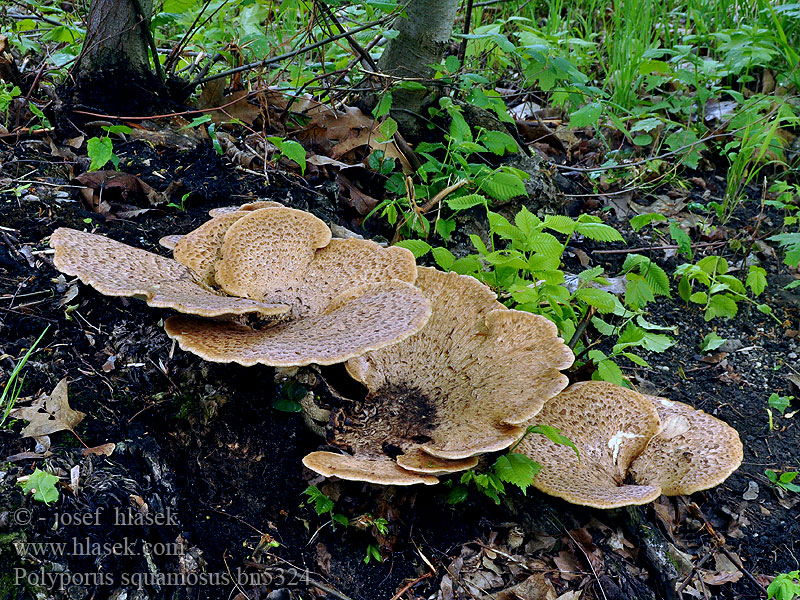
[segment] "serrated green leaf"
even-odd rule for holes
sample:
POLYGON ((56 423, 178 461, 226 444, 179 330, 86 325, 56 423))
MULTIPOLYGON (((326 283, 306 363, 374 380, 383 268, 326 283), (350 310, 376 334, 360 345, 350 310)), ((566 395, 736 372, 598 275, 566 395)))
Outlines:
POLYGON ((381 97, 377 105, 373 111, 373 116, 378 119, 386 115, 390 112, 392 106, 393 98, 391 92, 385 92, 381 97))
POLYGON ((723 338, 714 332, 711 332, 704 337, 701 343, 701 351, 705 352, 712 351, 720 347, 726 341, 726 338, 723 338))
POLYGON ((412 252, 415 258, 420 258, 429 252, 432 248, 430 244, 422 240, 414 239, 399 241, 394 245, 407 249, 412 252))
POLYGON ((596 308, 602 313, 609 313, 613 312, 615 305, 614 296, 608 292, 592 287, 579 288, 575 293, 575 297, 583 301, 587 304, 596 308))
POLYGON ((526 196, 527 194, 523 180, 515 174, 503 171, 499 171, 491 175, 485 182, 483 187, 492 197, 504 202, 520 196, 526 196))
POLYGON ((679 247, 679 252, 691 260, 693 255, 691 244, 691 239, 685 231, 674 221, 670 221, 669 226, 669 232, 671 237, 679 247))
POLYGON ((705 273, 712 275, 726 274, 729 268, 728 262, 724 258, 717 256, 709 256, 697 262, 696 266, 700 268, 705 273))
POLYGON ((755 265, 751 265, 749 268, 748 275, 746 279, 746 285, 753 293, 757 297, 762 293, 763 293, 767 286, 766 270, 759 266, 755 265))
POLYGON ((624 240, 620 233, 615 229, 608 225, 600 223, 578 223, 576 227, 576 232, 594 241, 609 242, 623 242, 624 240))
POLYGON ((643 308, 647 304, 655 299, 653 291, 647 281, 639 275, 632 273, 626 274, 627 284, 625 294, 625 301, 626 305, 636 310, 643 308))
POLYGON ((471 194, 454 198, 448 197, 445 201, 449 208, 456 210, 466 210, 475 206, 482 205, 486 205, 488 201, 483 195, 477 194, 471 194))
POLYGON ((447 248, 441 247, 432 248, 432 255, 437 265, 444 271, 450 271, 456 260, 455 256, 447 248))
POLYGON ((510 452, 499 457, 495 463, 494 468, 495 475, 502 481, 519 487, 525 495, 527 489, 532 483, 535 476, 542 467, 523 453, 510 452))
POLYGON ((706 304, 708 300, 708 296, 706 292, 702 291, 694 293, 690 295, 687 301, 690 301, 694 303, 701 304, 706 304))
POLYGON ((575 230, 578 224, 571 218, 564 215, 546 215, 544 221, 543 227, 565 235, 571 235, 575 230))
POLYGON ((571 439, 563 435, 560 430, 552 426, 545 424, 537 424, 537 425, 527 427, 526 434, 542 434, 555 444, 567 446, 573 450, 580 461, 580 454, 578 448, 571 439))
POLYGON ((597 364, 597 369, 596 374, 601 380, 618 385, 624 385, 624 377, 622 372, 618 365, 611 359, 606 359, 597 364))
POLYGON ((485 145, 488 150, 497 155, 501 156, 506 153, 512 153, 517 151, 517 143, 512 136, 504 132, 485 130, 479 135, 479 141, 485 145))
POLYGON ((714 318, 719 317, 730 318, 735 317, 738 311, 738 307, 735 300, 724 294, 718 294, 711 297, 704 317, 707 322, 714 318))

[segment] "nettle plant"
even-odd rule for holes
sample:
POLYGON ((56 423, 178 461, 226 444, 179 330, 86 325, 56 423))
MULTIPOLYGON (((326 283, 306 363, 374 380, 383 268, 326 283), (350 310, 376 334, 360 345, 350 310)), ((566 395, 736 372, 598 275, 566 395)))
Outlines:
POLYGON ((669 278, 663 269, 646 256, 631 253, 625 260, 617 283, 623 283, 625 288, 622 301, 610 290, 614 288, 600 265, 574 275, 563 271, 563 258, 570 242, 579 237, 601 242, 623 242, 619 232, 595 216, 584 214, 575 219, 562 215, 547 215, 543 220, 524 208, 515 216, 514 225, 501 215, 487 210, 490 227, 490 248, 476 235, 469 236, 478 253, 458 259, 445 247, 434 248, 419 239, 406 246, 419 257, 431 252, 435 261, 443 269, 474 276, 499 292, 502 299, 513 308, 545 316, 557 325, 561 336, 570 343, 578 357, 585 357, 597 366, 595 378, 622 385, 625 379, 618 363, 619 359, 627 359, 639 366, 650 366, 634 349, 662 352, 674 344, 674 340, 664 333, 675 329, 652 323, 645 318, 645 307, 658 296, 670 297, 669 278), (609 353, 595 347, 605 337, 617 338, 609 353), (600 336, 585 342, 582 334, 590 323, 600 336))

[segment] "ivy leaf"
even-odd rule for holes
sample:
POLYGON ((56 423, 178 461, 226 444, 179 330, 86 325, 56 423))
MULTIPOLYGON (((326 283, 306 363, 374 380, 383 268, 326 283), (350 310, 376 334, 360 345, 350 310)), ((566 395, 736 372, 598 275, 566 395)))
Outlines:
POLYGON ((57 501, 59 497, 59 492, 55 485, 58 481, 58 477, 37 468, 29 477, 28 479, 20 484, 24 493, 28 493, 33 492, 33 499, 47 504, 57 501))
POLYGON ((527 489, 532 483, 535 476, 542 467, 523 453, 510 452, 498 458, 494 466, 495 475, 502 481, 519 487, 525 495, 527 489))
POLYGON ((767 288, 766 271, 762 267, 755 265, 751 265, 746 280, 746 285, 753 293, 757 297, 767 288))
POLYGON ((432 247, 426 241, 415 239, 410 239, 398 242, 394 245, 410 250, 415 258, 419 258, 431 251, 432 247))

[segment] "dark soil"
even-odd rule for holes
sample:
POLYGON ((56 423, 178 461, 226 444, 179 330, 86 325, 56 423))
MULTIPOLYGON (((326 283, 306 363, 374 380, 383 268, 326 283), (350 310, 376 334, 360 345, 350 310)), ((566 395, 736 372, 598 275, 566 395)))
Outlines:
MULTIPOLYGON (((4 157, 3 177, 41 180, 18 198, 10 192, 0 195, 0 377, 5 382, 15 362, 47 326, 48 331, 25 371, 24 395, 48 394, 60 379, 68 377, 71 406, 87 415, 75 431, 88 447, 115 442, 111 456, 82 455, 80 441, 70 432, 53 433, 49 457, 14 456, 37 451, 32 439, 19 437, 22 422, 0 432, 0 494, 0 598, 221 598, 343 598, 364 599, 469 597, 459 585, 492 591, 543 575, 557 594, 582 588, 584 598, 664 597, 661 575, 626 525, 629 513, 585 510, 529 491, 527 498, 516 492, 499 506, 474 492, 464 505, 449 506, 446 486, 387 489, 352 483, 326 482, 303 468, 301 457, 325 444, 306 427, 300 414, 276 411, 271 404, 280 395, 272 368, 210 364, 173 347, 160 325, 169 314, 138 301, 104 297, 84 285, 62 306, 70 284, 51 265, 46 238, 59 225, 85 229, 159 253, 158 238, 191 230, 205 220, 208 208, 263 198, 310 210, 324 219, 355 228, 321 186, 313 189, 281 177, 265 188, 263 179, 236 172, 208 148, 184 155, 133 144, 119 150, 128 162, 122 167, 158 189, 179 178, 190 195, 187 209, 163 208, 129 219, 107 220, 84 209, 65 177, 66 169, 39 162, 30 151, 4 157), (62 475, 59 500, 49 506, 23 495, 15 481, 39 467, 62 475), (305 503, 308 484, 316 484, 336 501, 334 512, 365 524, 365 528, 335 526, 305 503), (379 547, 385 562, 364 561, 369 543, 379 547), (375 517, 388 519, 389 531, 382 535, 368 525, 375 517), (63 542, 67 547, 27 546, 24 542, 63 542), (74 467, 78 467, 78 486, 67 486, 74 467), (119 514, 135 522, 117 524, 119 514)), ((768 429, 767 400, 769 394, 798 395, 787 378, 795 372, 800 349, 799 295, 780 290, 787 277, 777 260, 771 259, 767 300, 784 325, 744 306, 735 319, 705 323, 699 311, 685 307, 678 297, 653 304, 650 319, 678 327, 678 345, 648 359, 654 368, 629 368, 626 373, 643 390, 688 403, 720 417, 740 431, 746 452, 743 466, 721 486, 689 498, 665 499, 640 511, 655 531, 696 562, 710 551, 709 571, 725 571, 714 562, 720 554, 708 527, 723 535, 727 547, 763 586, 773 574, 798 569, 800 530, 796 500, 768 483, 763 470, 797 468, 800 455, 797 420, 776 415, 774 431, 768 429), (729 340, 727 353, 711 362, 698 356, 700 339, 713 329, 729 340), (707 519, 687 508, 694 501, 707 519)), ((755 582, 740 573, 736 581, 709 586, 711 598, 763 598, 755 582)), ((615 273, 624 255, 594 255, 593 260, 615 273)), ((630 233, 629 246, 649 245, 653 241, 630 233)), ((652 253, 670 271, 677 260, 652 253)), ((535 598, 531 591, 496 598, 535 598)), ((753 226, 744 213, 739 226, 753 226)), ((345 378, 336 387, 347 395, 345 378)))

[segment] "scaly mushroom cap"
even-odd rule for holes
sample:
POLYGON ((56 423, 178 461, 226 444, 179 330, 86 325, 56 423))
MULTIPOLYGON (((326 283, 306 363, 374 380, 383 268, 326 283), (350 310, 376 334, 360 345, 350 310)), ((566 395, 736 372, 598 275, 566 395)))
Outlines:
POLYGON ((686 404, 657 397, 648 397, 657 409, 661 422, 660 431, 650 441, 645 449, 633 462, 630 471, 636 481, 660 487, 664 495, 686 495, 711 488, 721 483, 740 466, 743 459, 743 447, 737 431, 720 420, 686 404))
POLYGON ((670 495, 692 493, 721 483, 742 461, 742 446, 737 433, 719 420, 684 404, 642 395, 632 390, 604 382, 576 383, 545 404, 535 421, 557 428, 576 445, 580 453, 580 462, 571 448, 556 444, 540 434, 526 437, 517 449, 543 466, 532 483, 541 491, 576 504, 605 509, 652 502, 663 493, 670 495))
POLYGON ((279 315, 288 312, 289 307, 282 304, 272 304, 221 295, 198 283, 191 270, 175 261, 101 236, 66 228, 59 228, 51 235, 50 244, 55 250, 54 265, 61 271, 69 275, 76 276, 84 283, 92 286, 104 295, 142 297, 150 306, 162 308, 173 308, 181 312, 208 317, 257 313, 267 316, 279 315))
POLYGON ((401 281, 396 280, 351 289, 337 297, 324 312, 295 320, 281 322, 264 329, 254 329, 228 321, 210 321, 184 316, 172 316, 164 323, 167 334, 178 341, 181 348, 212 362, 234 362, 247 366, 262 364, 274 366, 301 366, 313 363, 327 365, 339 363, 365 352, 400 341, 418 331, 429 318, 431 310, 428 302, 414 285, 401 281))
POLYGON ((658 432, 659 420, 655 407, 645 396, 623 387, 604 382, 591 381, 574 384, 546 403, 543 409, 536 417, 536 421, 556 428, 576 445, 580 454, 580 461, 571 447, 556 444, 543 435, 528 435, 516 449, 543 466, 532 482, 541 491, 576 504, 600 508, 613 508, 634 504, 646 504, 658 498, 661 492, 657 486, 627 485, 625 481, 627 471, 633 459, 643 451, 651 437, 658 432))
POLYGON ((369 388, 367 399, 332 414, 328 443, 352 452, 352 457, 334 454, 339 465, 351 458, 355 470, 362 460, 385 462, 391 472, 399 465, 409 471, 432 474, 455 472, 475 466, 477 454, 505 449, 520 437, 523 423, 540 410, 543 402, 564 389, 568 379, 558 371, 572 364, 573 354, 558 336, 555 326, 546 318, 505 308, 487 286, 472 278, 420 266, 416 283, 433 306, 433 314, 425 327, 405 341, 352 359, 345 365, 350 374, 369 388))

